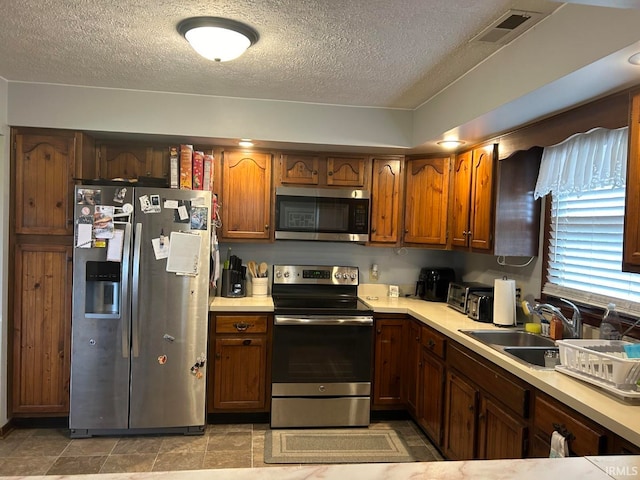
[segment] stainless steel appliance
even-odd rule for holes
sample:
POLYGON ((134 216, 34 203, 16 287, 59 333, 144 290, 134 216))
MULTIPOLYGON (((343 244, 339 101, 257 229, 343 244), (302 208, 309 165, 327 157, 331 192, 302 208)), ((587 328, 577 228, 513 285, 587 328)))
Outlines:
POLYGON ((173 432, 203 434, 205 422, 205 393, 210 235, 210 192, 134 187, 130 184, 113 182, 109 185, 84 185, 76 187, 71 373, 69 427, 73 438, 107 434, 173 432))
POLYGON ((458 311, 464 314, 468 313, 469 300, 470 294, 479 292, 481 293, 492 292, 493 288, 492 286, 477 282, 451 282, 448 289, 447 302, 448 305, 458 311))
POLYGON ((271 421, 271 428, 292 427, 364 426, 369 425, 373 345, 373 311, 357 298, 358 267, 273 265, 272 290, 275 317, 273 335, 271 421))
POLYGON ((485 323, 492 323, 493 319, 493 293, 489 292, 476 292, 469 294, 467 313, 467 316, 473 320, 485 323))
POLYGON ((430 301, 445 302, 447 299, 449 284, 455 280, 455 274, 453 269, 449 268, 432 268, 426 267, 421 269, 418 280, 416 284, 416 290, 415 295, 424 300, 430 301))
POLYGON ((369 191, 352 189, 335 188, 278 187, 276 191, 275 222, 275 239, 341 241, 365 242, 369 240, 369 216, 370 198, 369 191))

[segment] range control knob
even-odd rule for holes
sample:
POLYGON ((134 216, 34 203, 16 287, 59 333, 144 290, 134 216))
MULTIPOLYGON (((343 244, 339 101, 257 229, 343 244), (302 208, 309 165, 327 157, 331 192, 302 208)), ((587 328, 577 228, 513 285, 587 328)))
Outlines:
POLYGON ((289 278, 290 274, 288 271, 285 271, 284 273, 284 277, 287 278, 289 278))
POLYGON ((357 278, 357 274, 354 272, 353 272, 350 274, 350 278, 354 280, 357 278))
POLYGON ((282 274, 279 270, 276 270, 275 275, 276 278, 281 278, 282 274))

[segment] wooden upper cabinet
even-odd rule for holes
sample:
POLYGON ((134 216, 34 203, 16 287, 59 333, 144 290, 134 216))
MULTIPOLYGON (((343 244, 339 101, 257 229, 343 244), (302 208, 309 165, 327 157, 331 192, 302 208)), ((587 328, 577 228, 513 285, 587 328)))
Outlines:
POLYGON ((271 154, 267 153, 235 151, 224 151, 222 162, 222 201, 221 206, 222 228, 222 238, 233 239, 270 239, 271 158, 271 154))
POLYGON ((399 239, 398 231, 400 227, 400 202, 402 182, 402 160, 399 156, 392 158, 374 158, 371 195, 371 212, 370 243, 396 243, 399 239))
POLYGON ((366 167, 368 162, 366 157, 327 157, 327 176, 326 181, 327 185, 335 186, 365 187, 367 176, 366 167))
POLYGON ((55 235, 73 235, 73 211, 74 177, 76 177, 76 148, 77 136, 76 132, 17 129, 14 133, 15 210, 15 233, 20 234, 55 235))
POLYGON ((102 144, 98 147, 99 156, 100 177, 106 179, 120 178, 125 179, 137 179, 141 177, 169 178, 169 147, 154 146, 154 147, 141 144, 129 144, 120 142, 112 144, 108 143, 102 144))
POLYGON ((636 95, 632 96, 631 103, 629 127, 629 139, 625 209, 624 233, 623 256, 623 271, 640 273, 640 267, 640 91, 636 95))
POLYGON ((491 250, 492 245, 494 222, 494 171, 496 152, 496 147, 492 144, 459 154, 456 158, 454 164, 453 196, 451 213, 452 221, 452 245, 477 250, 491 250))
POLYGON ((320 160, 319 156, 314 155, 296 154, 282 154, 280 157, 280 184, 287 184, 318 185, 319 179, 319 166, 320 160))
POLYGON ((404 243, 416 243, 433 246, 443 247, 447 246, 447 232, 450 168, 450 157, 443 158, 413 159, 406 162, 406 195, 404 243))

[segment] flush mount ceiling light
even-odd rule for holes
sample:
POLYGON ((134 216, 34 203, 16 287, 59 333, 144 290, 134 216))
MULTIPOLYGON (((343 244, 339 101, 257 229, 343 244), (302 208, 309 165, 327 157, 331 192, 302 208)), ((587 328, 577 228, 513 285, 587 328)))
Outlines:
POLYGON ((634 54, 628 58, 628 62, 634 65, 640 65, 640 52, 634 54))
POLYGON ((437 144, 445 148, 451 149, 462 145, 466 142, 458 140, 444 140, 442 141, 438 141, 437 144))
POLYGON ((253 147, 254 145, 254 144, 251 139, 242 138, 239 142, 238 141, 239 146, 248 148, 249 147, 253 147))
POLYGON ((197 53, 206 58, 218 62, 225 62, 239 57, 252 45, 258 41, 259 35, 253 28, 237 21, 218 17, 193 17, 181 21, 177 27, 178 32, 188 41, 197 53))

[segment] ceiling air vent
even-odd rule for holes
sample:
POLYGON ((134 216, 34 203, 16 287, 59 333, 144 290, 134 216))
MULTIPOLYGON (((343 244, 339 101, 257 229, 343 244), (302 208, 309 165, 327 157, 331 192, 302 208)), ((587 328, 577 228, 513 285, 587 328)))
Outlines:
POLYGON ((500 44, 503 45, 508 43, 542 19, 543 14, 537 12, 533 12, 514 10, 509 10, 499 18, 477 35, 470 40, 475 41, 500 44))

